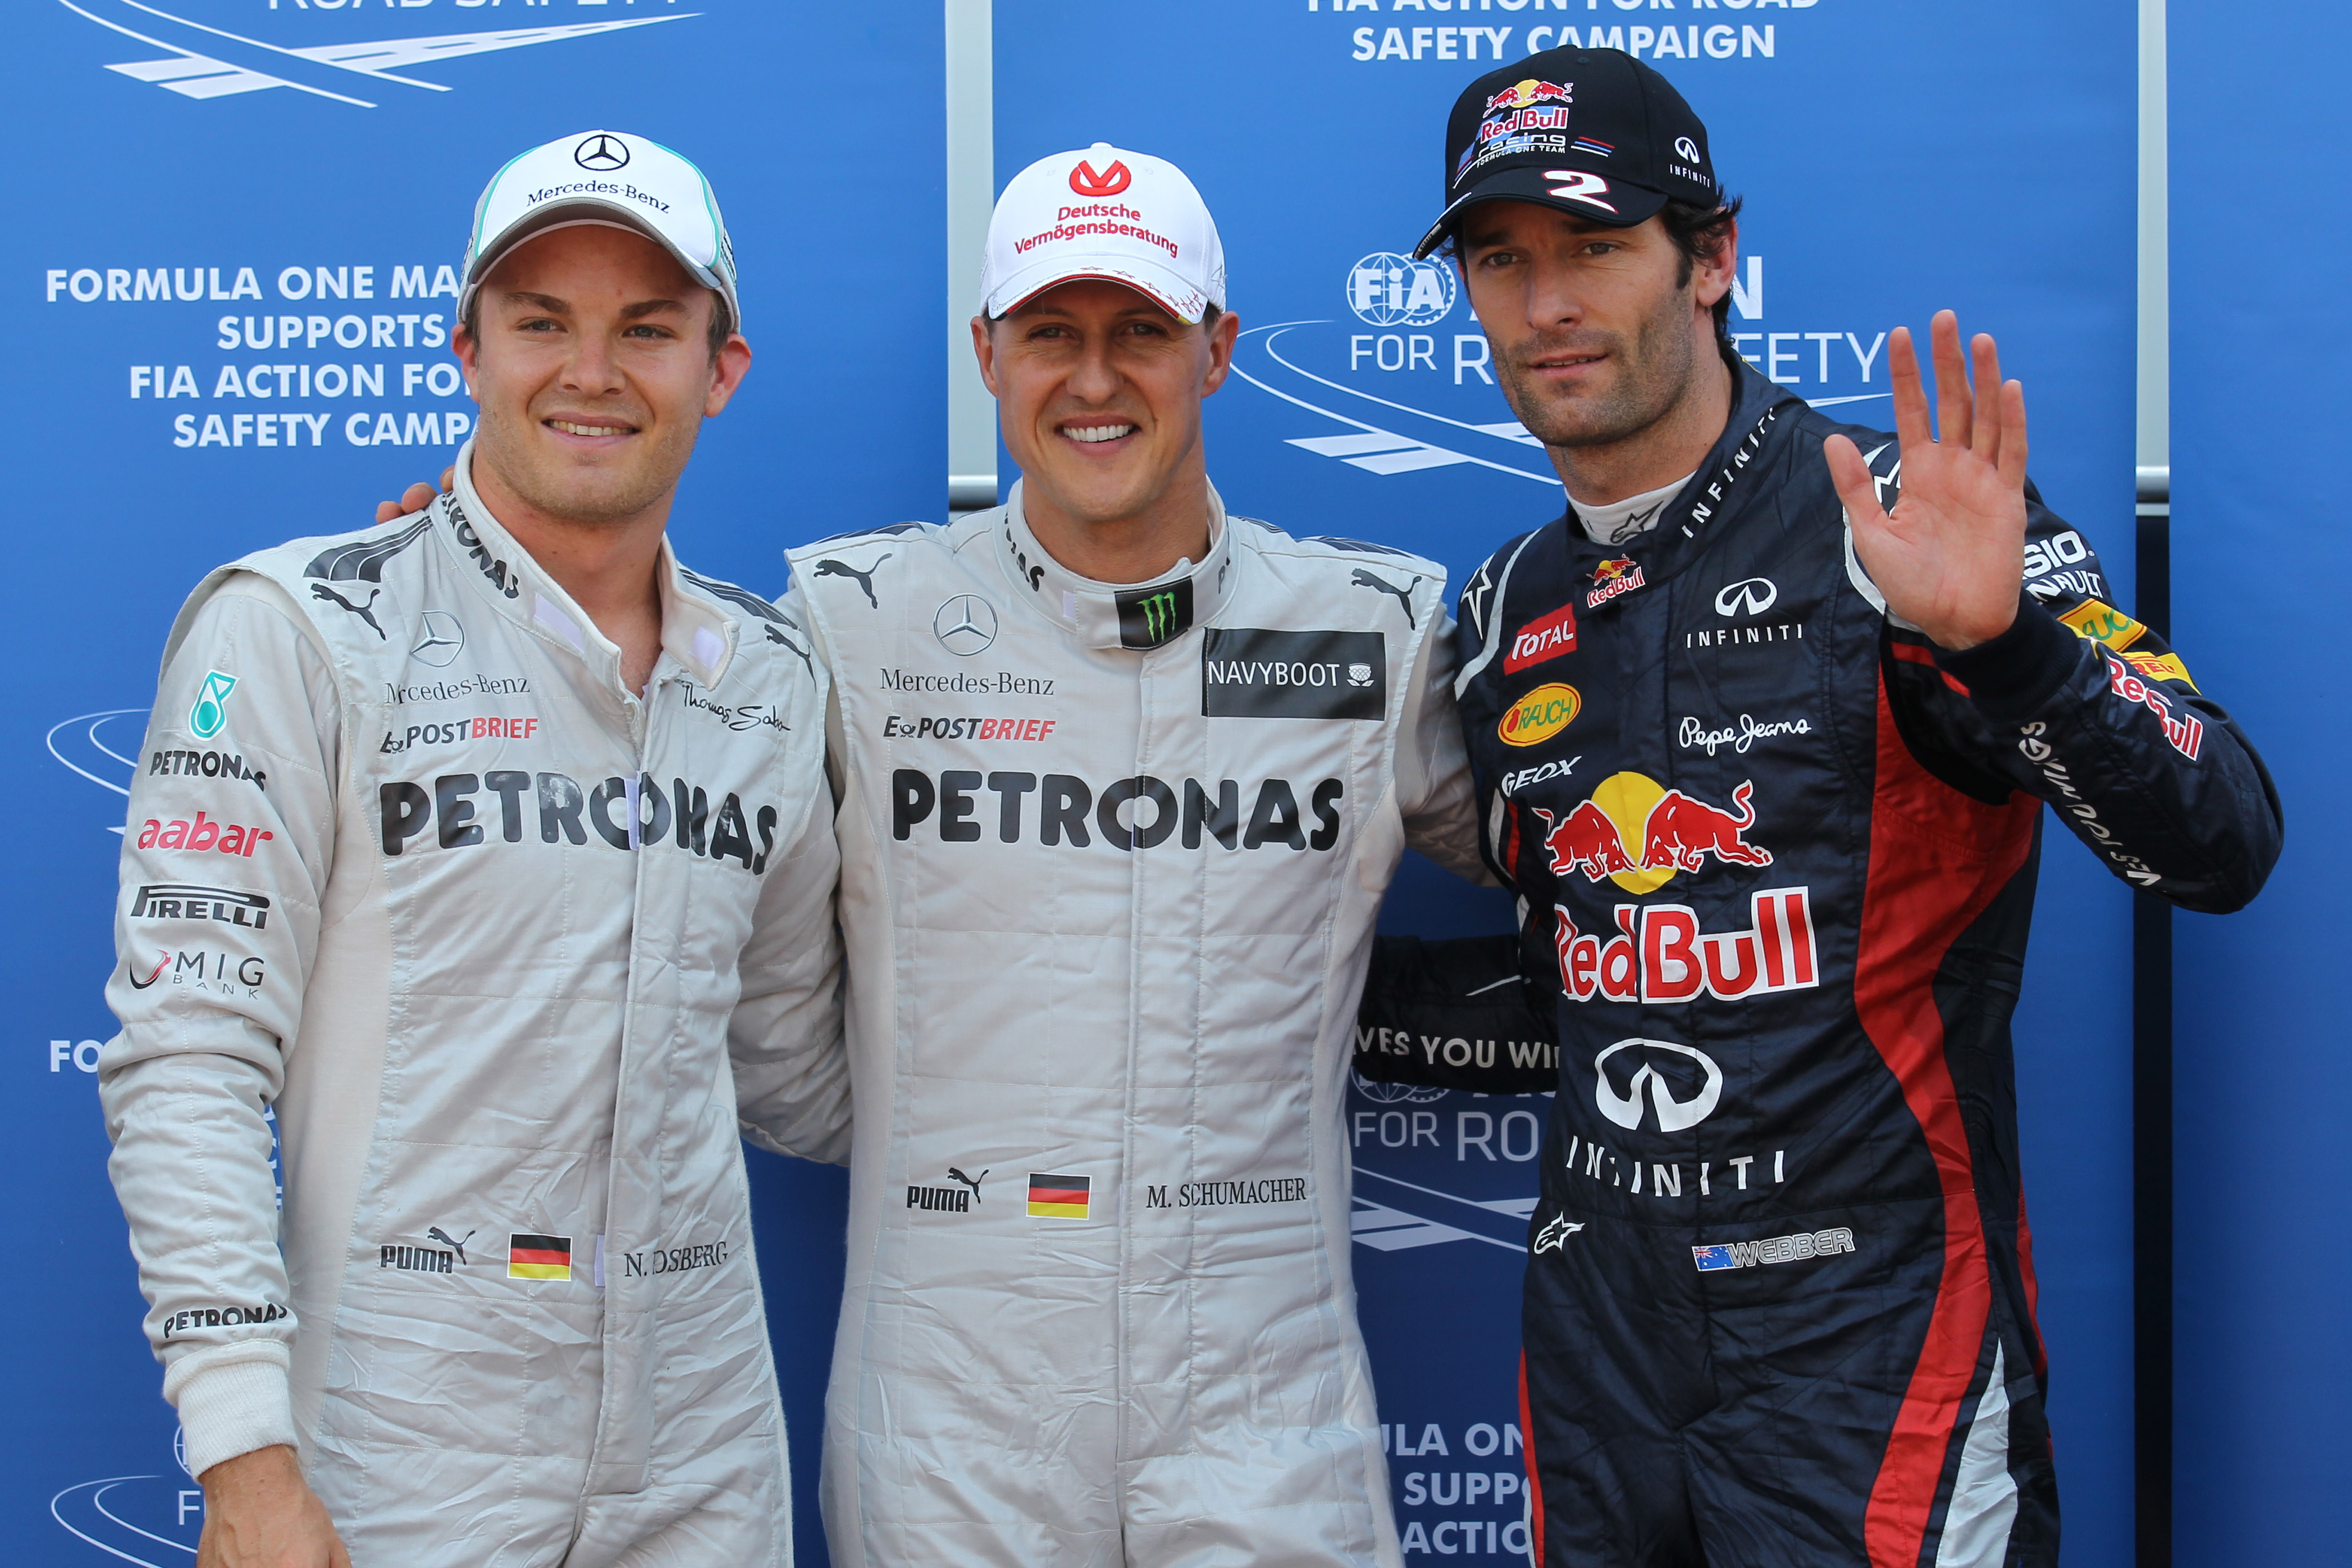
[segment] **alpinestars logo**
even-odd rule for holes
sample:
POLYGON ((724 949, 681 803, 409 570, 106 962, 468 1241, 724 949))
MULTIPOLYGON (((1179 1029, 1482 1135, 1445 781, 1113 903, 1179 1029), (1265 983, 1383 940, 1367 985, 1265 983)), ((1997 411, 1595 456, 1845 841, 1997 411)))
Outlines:
POLYGON ((282 46, 170 14, 141 0, 59 0, 67 8, 117 35, 169 53, 167 57, 108 65, 105 68, 197 100, 283 88, 360 108, 376 108, 383 89, 446 91, 443 85, 397 73, 418 65, 686 19, 693 13, 580 24, 299 47, 282 46))

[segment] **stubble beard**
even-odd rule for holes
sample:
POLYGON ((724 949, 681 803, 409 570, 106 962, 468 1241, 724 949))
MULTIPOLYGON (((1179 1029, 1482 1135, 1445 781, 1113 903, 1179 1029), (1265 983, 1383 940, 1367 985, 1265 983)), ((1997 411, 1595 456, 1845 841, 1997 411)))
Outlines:
POLYGON ((514 429, 514 422, 487 412, 477 432, 478 456, 488 460, 509 489, 537 512, 563 522, 586 527, 612 526, 640 515, 675 487, 691 453, 696 432, 691 426, 671 429, 634 462, 611 468, 583 468, 545 460, 531 446, 528 431, 514 429))
POLYGON ((1633 438, 1664 417, 1688 393, 1697 358, 1692 334, 1685 326, 1691 302, 1685 289, 1672 290, 1659 310, 1644 321, 1630 342, 1623 334, 1582 330, 1556 335, 1533 334, 1496 359, 1505 396, 1524 426, 1548 447, 1570 448, 1608 446, 1633 438), (1615 373, 1611 384, 1592 394, 1564 395, 1550 391, 1530 367, 1530 363, 1559 352, 1594 352, 1606 351, 1615 373))

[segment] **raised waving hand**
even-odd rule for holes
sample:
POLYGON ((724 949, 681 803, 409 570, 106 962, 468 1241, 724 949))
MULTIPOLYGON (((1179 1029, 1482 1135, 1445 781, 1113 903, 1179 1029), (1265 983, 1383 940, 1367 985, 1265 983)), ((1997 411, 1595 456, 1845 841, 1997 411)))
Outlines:
POLYGON ((1827 437, 1824 455, 1850 521, 1856 554, 1894 615, 1919 627, 1936 645, 1955 652, 1994 638, 2011 627, 2018 610, 2027 513, 2024 491, 2027 442, 2022 384, 2001 381, 1994 340, 1979 332, 1964 353, 1954 311, 1943 310, 1931 321, 1931 348, 1936 364, 1937 405, 1931 411, 1908 329, 1897 327, 1890 333, 1889 362, 1901 461, 1899 499, 1891 515, 1879 505, 1877 487, 1854 443, 1840 434, 1827 437))

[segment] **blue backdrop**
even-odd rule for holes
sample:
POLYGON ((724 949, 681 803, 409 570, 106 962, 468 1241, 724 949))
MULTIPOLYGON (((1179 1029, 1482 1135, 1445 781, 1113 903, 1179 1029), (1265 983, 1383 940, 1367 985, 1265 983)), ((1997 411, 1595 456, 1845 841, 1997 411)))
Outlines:
MULTIPOLYGON (((505 157, 596 121, 655 137, 705 166, 730 218, 756 363, 741 395, 705 434, 672 524, 684 560, 769 593, 782 588, 783 546, 851 527, 943 513, 944 395, 937 311, 945 277, 938 108, 944 90, 939 9, 655 0, 29 0, 9 7, 19 69, 1 113, 22 198, 0 238, 0 275, 29 329, 5 400, 21 449, 15 473, 17 648, 33 662, 0 696, 0 728, 34 827, 0 847, 0 884, 27 917, 0 959, 24 1031, 0 1059, 0 1175, 19 1215, 17 1326, 0 1348, 0 1556, 14 1563, 185 1563, 201 1523, 200 1494, 174 1459, 175 1422, 143 1342, 132 1263, 110 1186, 92 1068, 113 1023, 102 1005, 122 803, 167 627, 184 594, 211 565, 280 539, 365 525, 374 500, 446 465, 471 412, 445 342, 473 199, 505 157)), ((824 1563, 814 1498, 820 1396, 840 1283, 845 1184, 837 1172, 753 1154, 758 1236, 794 1444, 803 1562, 824 1563)))
POLYGON ((2342 8, 2299 0, 2179 0, 2170 8, 2173 332, 2171 363, 2176 640, 2202 687, 2232 708, 2263 752, 2284 801, 2288 844, 2268 889, 2248 913, 2227 920, 2177 916, 2177 1560, 2188 1568, 2343 1560, 2341 1494, 2352 1453, 2341 1394, 2352 1373, 2344 1305, 2352 1279, 2344 1251, 2323 1240, 2339 1223, 2340 1165, 2352 1120, 2352 1066, 2334 946, 2352 926, 2352 897, 2326 874, 2326 855, 2348 848, 2346 825, 2326 804, 2352 763, 2346 731, 2303 710, 2307 679, 2283 668, 2282 637, 2342 626, 2352 584, 2352 542, 2329 490, 2352 421, 2342 350, 2352 322, 2336 244, 2352 233, 2337 197, 2339 150, 2352 128, 2340 68, 2352 54, 2352 24, 2342 8), (2211 134, 2213 104, 2229 105, 2227 135, 2211 134), (2203 195, 2227 190, 2226 213, 2203 195))
MULTIPOLYGON (((1748 200, 1732 327, 1762 369, 1846 418, 1886 422, 1885 330, 1954 306, 1966 328, 1993 330, 2031 395, 2036 477, 2053 504, 2099 546, 2126 604, 2131 590, 2135 12, 2126 0, 2051 6, 1996 0, 1968 8, 1838 0, 1196 0, 1181 10, 995 0, 998 184, 1036 156, 1102 140, 1172 159, 1195 179, 1220 221, 1242 332, 1236 375, 1209 405, 1210 469, 1230 506, 1302 533, 1336 532, 1396 542, 1444 562, 1456 581, 1502 539, 1558 515, 1562 499, 1541 450, 1521 438, 1485 366, 1485 342, 1446 271, 1402 260, 1441 204, 1442 127, 1454 95, 1475 76, 1556 43, 1629 47, 1673 79, 1710 126, 1717 168, 1748 200)), ((1516 1471, 1517 1293, 1541 1101, 1382 1092, 1356 1096, 1357 1269, 1408 1550, 1502 1552, 1520 1500, 1494 1473, 1516 1471)), ((2121 1564, 2130 1558, 2129 910, 2125 892, 2053 823, 2018 1040, 2020 1101, 2072 1564, 2121 1564)), ((1410 861, 1387 917, 1391 929, 1443 933, 1508 926, 1505 904, 1410 861)))

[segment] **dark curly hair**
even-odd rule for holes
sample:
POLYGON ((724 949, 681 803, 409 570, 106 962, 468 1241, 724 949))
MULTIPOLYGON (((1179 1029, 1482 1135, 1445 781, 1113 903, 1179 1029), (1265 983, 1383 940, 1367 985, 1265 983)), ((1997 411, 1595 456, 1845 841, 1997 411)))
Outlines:
MULTIPOLYGON (((1676 286, 1687 286, 1698 261, 1714 259, 1731 237, 1731 229, 1744 205, 1744 198, 1736 196, 1711 209, 1678 201, 1669 201, 1658 216, 1681 256, 1676 286)), ((1712 307, 1718 350, 1725 363, 1736 373, 1742 363, 1727 330, 1731 298, 1729 290, 1712 307)))

